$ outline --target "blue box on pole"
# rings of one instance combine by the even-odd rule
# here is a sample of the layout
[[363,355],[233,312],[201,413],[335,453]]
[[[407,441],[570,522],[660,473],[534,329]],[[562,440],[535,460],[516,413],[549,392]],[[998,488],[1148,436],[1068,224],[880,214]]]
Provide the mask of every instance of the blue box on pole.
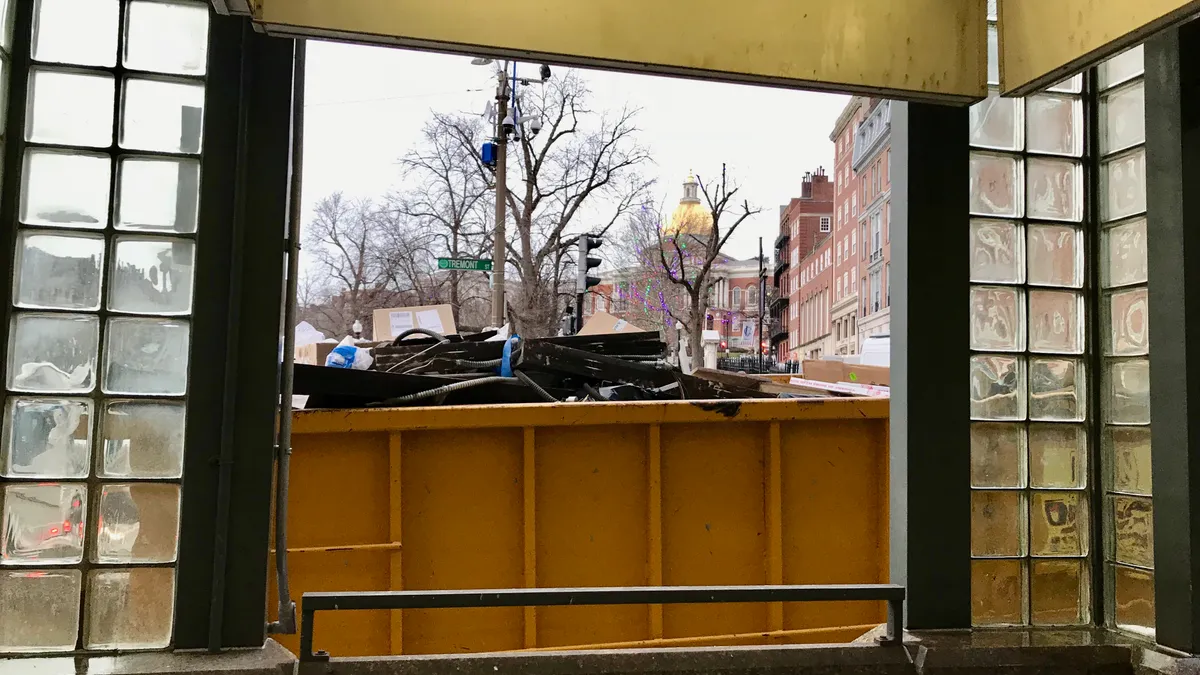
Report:
[[497,144],[490,142],[483,143],[481,151],[481,160],[483,164],[490,167],[495,167],[497,160]]

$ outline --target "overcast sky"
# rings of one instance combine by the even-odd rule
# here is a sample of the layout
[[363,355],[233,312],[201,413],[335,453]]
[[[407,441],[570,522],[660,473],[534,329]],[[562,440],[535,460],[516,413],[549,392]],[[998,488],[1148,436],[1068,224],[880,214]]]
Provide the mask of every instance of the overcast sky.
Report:
[[[823,166],[831,172],[834,145],[828,139],[832,126],[847,101],[846,96],[593,71],[582,71],[593,93],[594,109],[618,109],[627,104],[642,109],[637,118],[640,141],[649,148],[656,163],[643,171],[657,180],[656,199],[666,199],[670,210],[681,195],[681,183],[691,170],[704,177],[718,173],[723,161],[742,188],[739,194],[764,211],[738,229],[726,252],[741,258],[756,256],[759,235],[768,254],[777,233],[778,206],[799,193],[803,173]],[[396,159],[418,142],[421,127],[433,111],[481,113],[494,92],[492,69],[472,65],[467,57],[312,41],[308,42],[304,166],[304,200],[306,221],[316,200],[339,189],[350,196],[375,197],[400,183]],[[538,64],[529,64],[518,72],[536,76]]]

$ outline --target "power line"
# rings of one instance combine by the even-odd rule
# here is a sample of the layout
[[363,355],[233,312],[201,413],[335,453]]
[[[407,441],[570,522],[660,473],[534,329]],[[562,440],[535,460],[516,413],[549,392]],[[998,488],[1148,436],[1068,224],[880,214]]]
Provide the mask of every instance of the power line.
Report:
[[339,105],[346,105],[392,101],[453,95],[465,93],[476,93],[485,91],[484,87],[441,92],[431,92],[416,94],[368,99],[306,103],[304,107],[317,107]]

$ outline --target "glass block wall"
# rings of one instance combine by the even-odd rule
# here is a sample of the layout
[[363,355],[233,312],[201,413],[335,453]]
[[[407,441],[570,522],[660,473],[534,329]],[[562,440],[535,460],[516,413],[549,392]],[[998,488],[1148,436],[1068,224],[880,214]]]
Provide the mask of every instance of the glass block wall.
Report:
[[3,429],[0,445],[0,653],[165,648],[171,643],[188,373],[192,290],[209,14],[203,0],[32,0],[33,33],[13,40],[31,56],[23,139],[21,174],[4,178],[21,182],[17,232],[13,263],[12,319],[6,349]]
[[[1091,622],[1090,532],[1087,418],[1090,373],[1084,358],[1087,348],[1085,280],[1084,127],[1083,77],[1075,77],[1062,85],[1024,99],[1001,98],[995,93],[970,109],[970,330],[971,468],[972,614],[975,625],[1073,625]],[[988,25],[992,54],[989,82],[999,83],[994,51],[996,26]]]
[[1098,107],[1100,260],[1102,363],[1102,457],[1105,485],[1103,524],[1105,533],[1106,623],[1123,630],[1153,635],[1155,625],[1151,466],[1147,268],[1145,118],[1143,49],[1137,46],[1098,67]]

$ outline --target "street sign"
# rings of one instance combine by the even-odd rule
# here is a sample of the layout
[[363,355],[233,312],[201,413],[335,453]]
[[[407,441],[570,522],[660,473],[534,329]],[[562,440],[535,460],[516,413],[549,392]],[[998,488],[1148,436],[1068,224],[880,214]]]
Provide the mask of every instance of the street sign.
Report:
[[489,272],[493,270],[493,261],[489,260],[459,259],[443,258],[438,258],[438,269],[443,270],[476,271],[482,271]]

